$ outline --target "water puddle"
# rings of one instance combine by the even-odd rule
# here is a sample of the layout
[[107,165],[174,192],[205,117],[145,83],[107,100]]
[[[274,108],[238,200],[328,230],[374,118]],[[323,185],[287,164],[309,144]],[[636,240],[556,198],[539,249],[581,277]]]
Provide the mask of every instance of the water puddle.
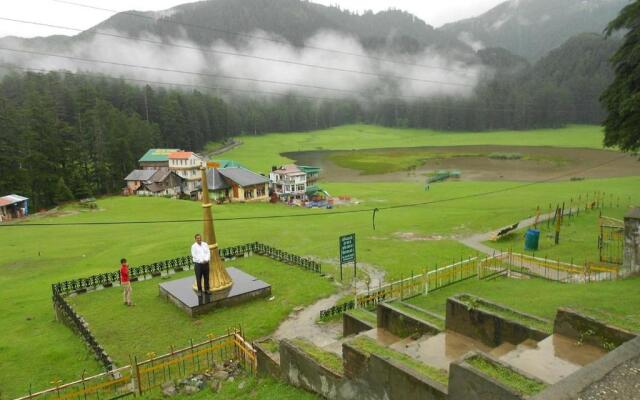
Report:
[[459,359],[469,352],[474,351],[490,352],[491,348],[481,343],[466,336],[450,331],[446,331],[433,336],[425,336],[411,343],[407,343],[401,346],[395,345],[391,347],[423,362],[432,366],[443,369],[448,370],[451,362]]
[[386,346],[390,346],[395,343],[402,341],[403,339],[399,337],[392,334],[386,330],[381,328],[376,328],[369,330],[362,333],[360,335],[366,336],[376,341],[380,344]]
[[550,384],[556,383],[584,366],[598,359],[604,355],[605,351],[597,347],[578,343],[574,340],[560,335],[552,335],[540,342],[526,341],[516,346],[514,350],[501,356],[501,360]]

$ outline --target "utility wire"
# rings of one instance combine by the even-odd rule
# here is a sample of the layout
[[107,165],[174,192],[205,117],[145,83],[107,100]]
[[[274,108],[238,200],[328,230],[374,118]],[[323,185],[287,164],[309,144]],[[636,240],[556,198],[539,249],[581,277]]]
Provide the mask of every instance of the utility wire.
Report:
[[[391,210],[446,203],[454,201],[481,197],[508,192],[532,186],[550,182],[557,179],[581,173],[607,165],[629,156],[625,154],[602,163],[577,171],[573,171],[542,180],[535,181],[494,190],[451,197],[443,199],[412,203],[408,203],[388,206],[353,210],[338,211],[327,213],[295,214],[285,215],[280,214],[276,215],[268,215],[239,217],[219,218],[213,221],[238,221],[291,218],[304,218],[320,216],[329,216],[360,213],[379,212],[385,210]],[[0,224],[0,228],[17,227],[69,226],[121,225],[165,224],[202,222],[202,219],[185,219],[181,220],[129,221],[95,222],[59,223],[37,223],[15,224]]]
[[[172,86],[207,89],[216,91],[217,90],[229,92],[238,92],[262,95],[267,96],[277,96],[301,98],[330,101],[341,100],[341,98],[335,97],[324,97],[312,96],[293,94],[289,92],[282,92],[262,91],[214,86],[199,85],[173,82],[165,82],[123,77],[116,77],[108,75],[104,75],[97,73],[85,73],[73,72],[74,75],[83,76],[91,78],[103,78],[107,79],[129,81],[139,83],[170,86]],[[47,73],[52,71],[42,68],[24,67],[0,63],[0,67],[9,70],[18,69],[41,73]]]
[[105,60],[94,59],[51,53],[40,51],[0,47],[0,50],[21,53],[67,59],[81,62],[96,63],[147,70],[152,70],[164,72],[178,73],[182,74],[234,80],[239,80],[278,85],[291,86],[299,87],[309,89],[315,89],[339,92],[344,93],[354,93],[353,91],[335,88],[295,83],[291,82],[276,81],[253,78],[242,77],[202,72],[177,70],[178,69],[165,68],[143,65],[131,64]]
[[[432,84],[472,87],[474,85],[455,82],[450,82],[417,78],[358,70],[335,67],[313,64],[299,62],[291,60],[280,59],[222,50],[211,49],[200,47],[169,43],[155,40],[139,38],[91,29],[86,31],[78,28],[71,27],[10,18],[0,17],[0,20],[10,21],[18,23],[49,27],[93,34],[152,44],[162,46],[180,48],[199,51],[204,53],[221,54],[225,55],[255,59],[272,62],[326,70],[357,74],[389,79],[388,78],[418,82]],[[459,75],[465,75],[459,72],[458,72]]]
[[[383,62],[429,69],[434,69],[448,71],[452,71],[451,68],[413,63],[372,56],[362,53],[357,53],[328,48],[306,45],[299,46],[299,47],[346,55]],[[178,25],[214,32],[223,33],[229,35],[272,42],[287,45],[291,45],[288,41],[262,36],[255,35],[233,31],[207,26],[183,22],[163,16],[162,21]],[[61,0],[51,0],[54,2],[101,11],[117,14],[122,14],[150,20],[156,21],[158,19],[138,12],[124,11],[120,11],[76,2]]]
[[[254,78],[233,77],[222,75],[179,70],[132,64],[122,63],[104,60],[100,60],[36,51],[12,48],[0,47],[0,51],[5,51],[46,56],[71,60],[89,63],[100,64],[115,65],[121,67],[136,68],[146,70],[157,70],[163,72],[179,73],[183,74],[192,75],[213,77],[237,80],[244,80],[262,83],[294,86],[298,87],[334,91],[347,94],[372,97],[372,93],[361,92],[353,90],[344,89],[330,88],[319,86],[265,80]],[[464,110],[494,112],[515,112],[514,107],[523,107],[528,110],[537,110],[529,107],[529,103],[522,103],[520,104],[515,104],[510,108],[481,108],[470,106],[449,106],[438,104],[424,104],[425,107],[430,108],[452,110]],[[218,89],[218,87],[211,87],[200,85],[177,83],[165,83],[140,79],[126,78],[119,78],[124,80],[128,80],[169,85],[207,88],[210,89]],[[402,100],[406,99],[415,100],[426,100],[426,97],[405,95],[394,95],[387,98],[391,100]],[[243,91],[266,94],[272,94],[282,96],[289,95],[285,93],[224,88],[220,87],[221,90],[234,91]],[[330,98],[305,95],[300,97],[329,100],[337,100],[340,98]],[[553,113],[572,113],[574,110],[553,109]],[[28,69],[23,67],[17,67],[15,68]],[[6,66],[10,65],[5,63]]]

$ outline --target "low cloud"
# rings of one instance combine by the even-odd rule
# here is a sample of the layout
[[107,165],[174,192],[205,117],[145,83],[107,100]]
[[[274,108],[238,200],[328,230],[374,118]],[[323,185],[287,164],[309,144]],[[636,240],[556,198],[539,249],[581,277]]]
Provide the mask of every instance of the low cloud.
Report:
[[[76,38],[66,51],[33,48],[33,42],[3,40],[3,47],[15,47],[29,42],[32,50],[108,62],[96,63],[39,55],[0,51],[0,61],[24,67],[51,70],[68,70],[74,72],[90,72],[125,78],[200,86],[216,86],[243,91],[277,92],[327,98],[355,97],[365,101],[372,98],[404,97],[408,99],[438,96],[468,96],[485,72],[483,67],[459,61],[428,48],[418,54],[400,56],[386,52],[368,53],[355,38],[329,31],[323,31],[310,38],[302,48],[295,47],[274,36],[278,42],[255,39],[238,48],[222,41],[215,42],[210,48],[192,49],[199,46],[185,39],[172,39],[169,46],[97,34],[85,39]],[[267,37],[267,32],[253,32],[252,37]],[[156,37],[148,35],[140,39],[152,41],[161,41]],[[317,65],[328,67],[323,69],[298,64]],[[240,57],[228,53],[241,53],[252,57]],[[287,60],[287,62],[274,62],[267,59]],[[359,71],[363,73],[340,71],[334,69]],[[469,44],[475,48],[482,43]],[[108,32],[114,35],[124,35],[117,32]]]

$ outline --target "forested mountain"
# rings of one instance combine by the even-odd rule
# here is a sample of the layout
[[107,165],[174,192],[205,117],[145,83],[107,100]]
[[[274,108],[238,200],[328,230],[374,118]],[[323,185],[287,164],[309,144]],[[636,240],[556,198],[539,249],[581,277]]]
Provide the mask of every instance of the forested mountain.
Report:
[[354,36],[367,49],[372,50],[384,48],[398,53],[418,51],[429,45],[443,51],[473,54],[472,49],[449,33],[436,30],[410,13],[398,10],[390,10],[376,13],[368,12],[361,15],[333,6],[329,7],[302,0],[210,0],[185,4],[160,12],[147,12],[131,11],[119,13],[90,29],[69,39],[59,36],[31,39],[18,39],[22,46],[42,48],[59,48],[92,38],[91,30],[116,31],[127,36],[140,37],[148,33],[166,40],[182,38],[201,46],[209,46],[220,39],[239,48],[251,41],[253,37],[263,37],[271,35],[299,47],[320,31],[334,31]]
[[625,5],[629,4],[629,0],[510,0],[502,3],[480,16],[444,25],[437,30],[457,36],[465,34],[489,47],[502,47],[531,61],[536,61],[574,35],[587,32],[602,33],[607,25],[620,11]]

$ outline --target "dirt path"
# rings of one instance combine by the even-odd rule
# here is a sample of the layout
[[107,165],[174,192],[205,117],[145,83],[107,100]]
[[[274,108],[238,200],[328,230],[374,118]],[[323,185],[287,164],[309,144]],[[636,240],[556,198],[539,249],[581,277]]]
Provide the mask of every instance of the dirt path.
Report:
[[[485,254],[489,255],[493,255],[498,251],[482,243],[491,239],[497,230],[493,230],[493,231],[477,234],[457,240],[467,246]],[[536,217],[534,216],[519,221],[518,229],[533,226],[536,222]],[[538,224],[554,217],[555,213],[550,213],[548,214],[541,214],[538,219]],[[565,215],[569,212],[566,210]],[[573,210],[574,213],[577,210]]]
[[233,149],[234,148],[239,146],[242,145],[242,142],[234,139],[232,139],[231,143],[228,144],[211,152],[206,155],[208,156],[212,156],[222,154]]
[[[291,339],[301,337],[320,347],[325,347],[336,343],[342,335],[342,325],[341,321],[337,321],[318,324],[316,321],[320,315],[320,311],[327,309],[335,305],[338,300],[352,292],[352,288],[345,288],[337,293],[329,297],[322,299],[311,305],[303,309],[299,309],[290,314],[286,320],[281,324],[273,335],[276,340],[287,339]],[[375,287],[382,284],[384,281],[385,272],[379,267],[369,264],[359,262],[358,267],[365,271],[370,278],[370,286]],[[366,283],[362,281],[358,281],[355,287],[359,290],[363,290],[367,288]],[[333,259],[321,260],[323,263],[336,265],[337,260]]]

